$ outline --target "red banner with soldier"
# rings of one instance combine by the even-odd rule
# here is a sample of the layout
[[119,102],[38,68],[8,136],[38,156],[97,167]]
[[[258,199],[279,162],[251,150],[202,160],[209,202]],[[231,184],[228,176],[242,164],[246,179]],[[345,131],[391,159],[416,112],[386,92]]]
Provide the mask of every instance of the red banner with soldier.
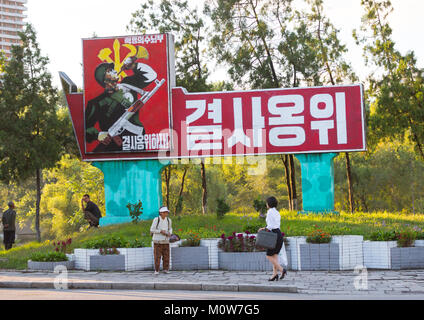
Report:
[[170,66],[169,43],[167,34],[105,38],[83,39],[84,93],[84,126],[85,154],[132,153],[165,151],[170,149],[170,89],[172,85],[169,75]]

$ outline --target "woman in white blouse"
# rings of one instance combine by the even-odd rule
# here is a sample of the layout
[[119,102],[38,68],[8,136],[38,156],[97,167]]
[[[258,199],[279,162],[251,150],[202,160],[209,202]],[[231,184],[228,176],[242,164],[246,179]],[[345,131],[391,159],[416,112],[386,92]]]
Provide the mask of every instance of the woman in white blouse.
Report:
[[[277,238],[276,247],[273,249],[268,249],[266,253],[268,259],[271,263],[273,267],[273,276],[268,281],[273,281],[284,278],[287,272],[279,263],[278,257],[283,245],[283,237],[280,228],[281,217],[280,214],[276,208],[278,204],[276,197],[271,197],[266,200],[268,210],[266,218],[267,227],[259,229],[259,231],[266,229],[277,234]],[[279,277],[278,271],[281,272],[281,276]]]

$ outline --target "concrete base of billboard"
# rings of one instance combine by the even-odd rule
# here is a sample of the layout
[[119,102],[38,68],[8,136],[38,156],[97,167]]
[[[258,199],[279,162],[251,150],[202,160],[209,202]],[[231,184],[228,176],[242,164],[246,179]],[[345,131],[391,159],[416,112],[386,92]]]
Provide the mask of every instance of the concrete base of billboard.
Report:
[[338,153],[322,153],[318,154],[300,154],[295,156],[301,162],[302,184],[303,212],[300,213],[334,213],[334,172],[333,161],[336,156],[338,156]]
[[127,207],[128,203],[135,204],[142,200],[143,213],[140,219],[147,220],[152,219],[158,215],[159,208],[162,204],[162,199],[161,184],[162,186],[161,172],[170,162],[166,160],[162,161],[156,160],[143,160],[139,161],[116,161],[94,162],[92,164],[103,172],[104,176],[106,216],[99,221],[101,226],[131,222],[132,221]]

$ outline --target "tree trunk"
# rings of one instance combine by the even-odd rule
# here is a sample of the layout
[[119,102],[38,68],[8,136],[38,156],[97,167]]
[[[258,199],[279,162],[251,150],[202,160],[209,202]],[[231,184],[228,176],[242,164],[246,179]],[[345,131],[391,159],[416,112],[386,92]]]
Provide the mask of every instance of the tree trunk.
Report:
[[291,174],[290,176],[289,162],[288,155],[281,155],[281,158],[284,164],[285,170],[286,183],[287,183],[288,198],[289,210],[293,210],[292,203],[293,205],[292,199],[292,195],[291,178],[290,180]]
[[185,181],[185,179],[188,169],[189,168],[185,167],[184,170],[183,176],[182,177],[180,189],[176,207],[175,212],[176,215],[180,214],[182,209],[183,193]]
[[354,213],[354,196],[352,180],[351,173],[350,157],[348,153],[347,152],[345,153],[346,157],[346,166],[347,178],[348,186],[349,202],[350,212],[353,213]]
[[207,190],[206,173],[204,161],[204,159],[202,159],[201,163],[201,167],[202,185],[202,212],[205,216],[207,213]]
[[293,155],[289,155],[290,165],[290,176],[292,192],[291,191],[292,197],[292,209],[290,209],[296,211],[298,210],[297,199],[296,180],[295,167],[294,161],[294,157]]
[[37,168],[36,173],[36,205],[35,222],[35,226],[37,237],[37,242],[41,242],[40,220],[40,213],[41,193],[41,170]]
[[169,166],[165,168],[165,174],[166,192],[166,204],[169,209],[169,205],[170,189],[170,185],[171,171],[171,167]]

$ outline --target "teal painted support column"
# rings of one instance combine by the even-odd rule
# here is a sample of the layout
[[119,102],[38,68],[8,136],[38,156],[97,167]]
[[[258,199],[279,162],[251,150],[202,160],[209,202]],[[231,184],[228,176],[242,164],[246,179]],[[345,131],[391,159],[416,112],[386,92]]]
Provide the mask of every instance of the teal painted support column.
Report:
[[333,161],[336,156],[338,156],[338,153],[323,153],[319,154],[300,154],[295,156],[301,162],[302,184],[303,212],[300,213],[336,213],[334,210],[334,170]]
[[138,161],[116,161],[94,162],[92,164],[103,172],[104,176],[106,215],[100,221],[100,225],[102,226],[132,222],[127,205],[129,203],[135,204],[141,199],[143,207],[143,213],[140,219],[147,220],[152,219],[158,215],[158,211],[162,204],[162,184],[161,173],[163,169],[169,162],[154,160],[142,160]]

